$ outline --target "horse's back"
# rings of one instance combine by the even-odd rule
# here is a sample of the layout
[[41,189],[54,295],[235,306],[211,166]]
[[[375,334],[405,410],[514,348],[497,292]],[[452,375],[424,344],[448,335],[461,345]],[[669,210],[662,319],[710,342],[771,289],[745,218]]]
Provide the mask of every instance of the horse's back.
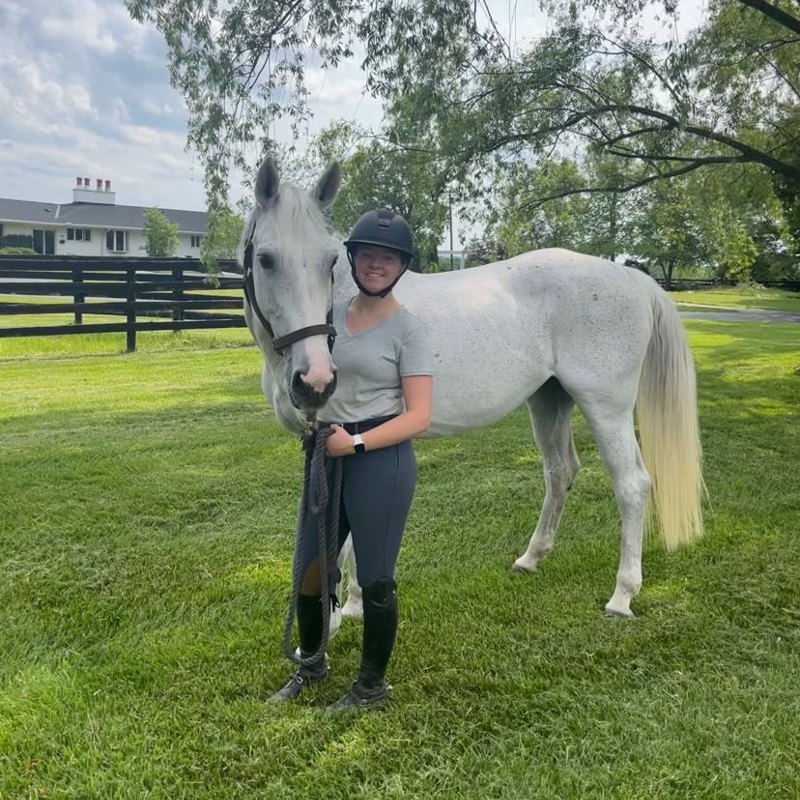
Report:
[[597,257],[560,249],[547,249],[522,254],[510,259],[461,271],[426,275],[408,273],[395,290],[399,301],[426,324],[433,344],[435,368],[432,434],[436,435],[461,431],[494,422],[517,408],[553,375],[570,391],[600,387],[639,372],[652,325],[652,294],[646,284],[652,280],[634,270]]
[[648,281],[655,286],[653,281],[638,270],[598,257],[558,248],[550,248],[524,253],[505,260],[463,270],[430,274],[409,273],[395,290],[396,297],[411,311],[424,319],[449,316],[453,309],[469,307],[479,315],[489,315],[511,302],[524,301],[526,309],[536,308],[538,314],[562,314],[572,308],[577,312],[593,311],[592,305],[599,302],[609,306],[621,301],[628,305],[637,305],[638,299],[649,293],[643,288]]

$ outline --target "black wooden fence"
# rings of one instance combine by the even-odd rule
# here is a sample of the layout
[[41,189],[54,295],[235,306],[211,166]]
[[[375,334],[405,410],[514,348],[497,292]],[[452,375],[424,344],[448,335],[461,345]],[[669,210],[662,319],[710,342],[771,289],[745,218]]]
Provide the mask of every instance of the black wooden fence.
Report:
[[[140,331],[245,327],[240,292],[233,296],[214,294],[215,288],[242,290],[241,276],[230,277],[240,269],[234,261],[221,262],[217,287],[211,287],[204,276],[202,264],[196,259],[179,259],[40,256],[0,256],[0,338],[108,332],[125,332],[128,352],[136,349],[136,334]],[[4,320],[13,315],[62,315],[72,315],[71,324],[4,325]],[[709,280],[690,280],[676,279],[670,289],[706,288],[725,284]],[[84,322],[84,314],[121,317],[118,321]],[[791,291],[800,291],[800,283],[783,281],[770,284]],[[22,294],[39,301],[19,302]],[[63,302],[52,301],[53,296],[65,298]]]
[[[219,276],[217,286],[211,286],[205,278],[202,265],[198,260],[178,258],[133,258],[38,256],[0,256],[0,338],[110,332],[125,332],[128,352],[136,350],[136,332],[143,331],[244,327],[242,294],[231,296],[213,293],[218,289],[242,289],[242,277]],[[68,324],[8,325],[3,321],[13,315],[62,315],[68,313],[74,319]],[[117,321],[84,323],[84,315],[122,317]],[[220,262],[221,273],[238,271],[235,262]],[[27,302],[19,301],[23,295],[32,298]],[[66,298],[63,302],[53,301],[54,297]]]
[[[656,275],[652,275],[655,281],[668,291],[680,291],[704,289],[711,289],[723,287],[734,287],[739,285],[739,281],[716,279],[678,278],[672,278],[667,287],[665,278]],[[800,281],[784,280],[760,281],[758,285],[767,288],[771,288],[800,293]]]

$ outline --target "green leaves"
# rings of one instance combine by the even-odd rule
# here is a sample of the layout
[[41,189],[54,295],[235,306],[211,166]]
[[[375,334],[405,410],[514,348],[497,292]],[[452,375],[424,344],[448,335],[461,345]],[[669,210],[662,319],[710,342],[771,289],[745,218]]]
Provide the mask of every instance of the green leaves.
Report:
[[170,222],[164,213],[157,208],[146,209],[143,215],[144,219],[144,226],[143,231],[146,241],[146,247],[147,255],[153,257],[167,257],[175,255],[179,247],[178,224]]
[[[473,198],[487,222],[502,207],[506,226],[493,231],[511,251],[543,242],[584,247],[612,256],[625,251],[624,234],[642,223],[625,205],[645,198],[643,208],[659,208],[663,200],[649,186],[719,168],[734,176],[744,163],[754,165],[772,183],[759,215],[734,201],[740,233],[739,244],[710,247],[731,270],[741,271],[753,254],[747,240],[772,217],[772,230],[788,252],[800,231],[800,161],[795,143],[800,136],[800,20],[795,3],[771,5],[752,0],[713,0],[697,29],[679,39],[674,27],[676,5],[610,0],[549,0],[547,20],[516,18],[529,38],[512,37],[512,20],[493,18],[488,5],[467,0],[416,0],[412,2],[336,0],[307,1],[237,0],[222,5],[212,0],[127,0],[133,18],[159,26],[169,47],[171,81],[183,92],[189,111],[189,144],[203,161],[210,211],[226,207],[230,165],[249,173],[265,153],[276,151],[269,125],[282,116],[297,133],[312,113],[303,77],[310,58],[323,69],[351,56],[356,42],[364,49],[369,91],[386,101],[387,121],[380,135],[361,140],[358,132],[330,129],[332,140],[320,147],[344,156],[344,190],[334,211],[335,224],[344,230],[364,208],[386,203],[409,215],[423,249],[433,248],[444,227],[444,195]],[[542,185],[514,188],[518,175],[551,162],[555,170]],[[568,161],[578,165],[581,180],[549,183]],[[555,196],[550,210],[532,197]],[[587,192],[587,200],[559,192]],[[715,239],[710,223],[702,236]]]

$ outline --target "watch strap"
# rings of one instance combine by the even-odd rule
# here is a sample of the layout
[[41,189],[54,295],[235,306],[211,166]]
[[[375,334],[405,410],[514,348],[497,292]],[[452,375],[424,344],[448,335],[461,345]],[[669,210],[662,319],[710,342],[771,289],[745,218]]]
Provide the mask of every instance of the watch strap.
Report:
[[354,452],[357,454],[366,452],[366,447],[360,434],[353,435]]

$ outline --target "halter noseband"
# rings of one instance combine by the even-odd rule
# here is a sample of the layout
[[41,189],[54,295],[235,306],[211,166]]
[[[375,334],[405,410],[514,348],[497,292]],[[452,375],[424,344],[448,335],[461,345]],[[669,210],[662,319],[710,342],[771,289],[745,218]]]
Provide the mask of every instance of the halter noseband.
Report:
[[[317,335],[327,335],[329,351],[332,351],[336,335],[336,331],[332,324],[333,308],[329,309],[326,324],[319,324],[304,327],[280,337],[275,337],[272,327],[260,308],[256,300],[253,273],[253,241],[254,227],[247,239],[244,251],[244,279],[243,286],[245,298],[270,337],[274,350],[281,355],[283,350],[298,341]],[[330,279],[333,283],[333,274]]]

